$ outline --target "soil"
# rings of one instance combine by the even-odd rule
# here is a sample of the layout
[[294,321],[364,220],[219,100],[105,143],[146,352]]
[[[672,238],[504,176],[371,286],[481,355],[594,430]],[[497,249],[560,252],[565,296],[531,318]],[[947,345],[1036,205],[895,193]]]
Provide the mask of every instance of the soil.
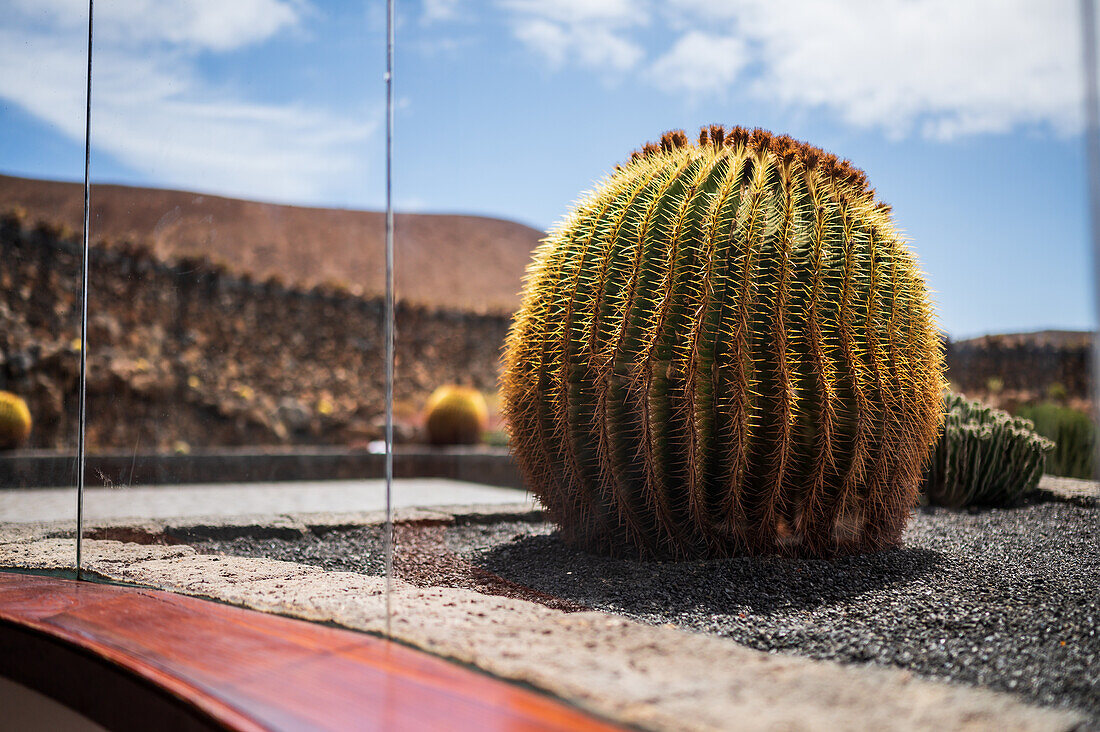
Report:
[[[567,611],[596,608],[653,624],[671,623],[684,629],[726,637],[753,648],[855,664],[869,663],[904,668],[926,677],[967,683],[1011,693],[1035,704],[1084,710],[1100,729],[1100,509],[1094,500],[1083,505],[1047,501],[1019,508],[961,512],[935,508],[919,509],[907,530],[903,549],[826,561],[777,558],[742,558],[688,562],[641,562],[592,556],[564,545],[550,524],[524,521],[397,526],[395,575],[414,584],[460,587],[538,602]],[[199,551],[281,559],[346,571],[382,574],[381,528],[368,527],[293,540],[241,538],[197,544]]]

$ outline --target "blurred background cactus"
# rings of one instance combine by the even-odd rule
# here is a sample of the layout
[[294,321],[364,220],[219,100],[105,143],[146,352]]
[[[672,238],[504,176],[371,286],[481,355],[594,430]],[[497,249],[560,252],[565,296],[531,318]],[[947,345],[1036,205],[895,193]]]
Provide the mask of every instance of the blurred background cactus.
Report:
[[31,414],[25,401],[15,394],[5,391],[0,391],[0,450],[14,449],[21,446],[29,437],[32,426]]
[[775,552],[819,557],[895,546],[919,493],[923,465],[941,423],[943,373],[942,348],[919,268],[860,171],[815,147],[759,130],[705,128],[694,145],[679,131],[643,148],[584,199],[542,244],[527,275],[523,304],[509,333],[502,384],[512,447],[529,487],[562,528],[564,540],[592,551],[628,556],[675,558]]
[[1094,478],[1094,456],[1096,428],[1089,416],[1072,408],[1048,401],[1035,404],[1020,405],[1016,411],[1017,416],[1027,419],[1034,423],[1035,431],[1052,441],[1055,446],[1046,459],[1046,472],[1059,476],[1086,479]]
[[944,429],[939,439],[925,478],[924,491],[930,503],[956,508],[977,505],[1011,506],[1017,504],[1036,489],[1043,473],[1046,456],[1054,450],[1055,444],[1037,433],[1032,422],[955,394],[948,394],[944,396],[946,415]]
[[483,395],[476,389],[458,386],[443,386],[434,391],[430,397],[425,408],[425,427],[429,443],[436,445],[460,445],[477,444],[487,426],[488,418],[488,408]]

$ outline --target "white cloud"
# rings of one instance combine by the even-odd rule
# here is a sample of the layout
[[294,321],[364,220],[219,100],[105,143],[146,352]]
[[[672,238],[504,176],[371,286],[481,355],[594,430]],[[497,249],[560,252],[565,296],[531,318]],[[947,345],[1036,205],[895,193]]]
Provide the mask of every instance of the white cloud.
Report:
[[[299,0],[101,0],[95,6],[95,33],[98,41],[114,45],[121,44],[132,45],[161,42],[216,51],[231,50],[266,40],[281,31],[299,24],[309,8]],[[12,0],[13,7],[27,19],[42,18],[57,29],[86,29],[88,3],[84,0]]]
[[423,0],[421,20],[425,23],[431,23],[455,20],[458,16],[459,0]]
[[521,15],[537,16],[561,23],[580,25],[596,23],[610,24],[618,26],[627,26],[648,23],[648,11],[644,4],[630,0],[500,0],[500,5],[506,9]]
[[516,37],[543,56],[553,67],[561,66],[566,59],[566,55],[574,40],[561,25],[543,19],[535,18],[517,22],[515,28]]
[[618,70],[630,69],[637,65],[644,55],[642,48],[607,29],[596,28],[576,34],[577,42],[574,50],[577,56],[584,65],[596,68],[611,67]]
[[[281,201],[313,202],[347,193],[347,184],[362,175],[358,149],[377,123],[295,102],[274,103],[252,100],[222,84],[213,85],[198,72],[195,61],[199,52],[215,53],[260,42],[297,25],[309,8],[299,3],[276,0],[237,0],[233,2],[158,2],[135,0],[129,3],[102,1],[96,4],[96,34],[93,76],[92,146],[165,185]],[[22,0],[14,19],[0,28],[0,95],[72,139],[83,141],[86,49],[86,13],[65,0]],[[135,3],[141,7],[140,18],[130,17]]]
[[655,61],[650,68],[650,77],[655,85],[668,91],[685,91],[692,94],[710,93],[721,94],[729,88],[749,61],[749,52],[743,40],[736,37],[725,37],[712,35],[698,31],[690,31],[683,34],[669,51]]
[[666,3],[623,0],[499,0],[518,39],[553,66],[574,65],[622,74],[631,73],[670,94],[719,95],[738,90],[770,103],[826,112],[855,127],[880,129],[891,135],[919,134],[941,140],[971,134],[1005,132],[1023,126],[1039,125],[1064,133],[1079,129],[1081,119],[1078,10],[1075,0],[783,0],[672,0]]
[[634,68],[644,57],[643,47],[626,37],[629,28],[646,25],[649,21],[648,14],[639,5],[628,0],[501,0],[500,5],[511,13],[513,32],[516,38],[540,55],[551,65],[557,67],[570,63],[593,69],[621,72]]
[[1079,32],[1076,4],[1070,0],[1036,3],[1031,0],[802,0],[777,3],[761,0],[710,3],[706,0],[676,0],[676,9],[694,18],[696,24],[723,27],[745,41],[762,69],[750,88],[760,98],[798,106],[828,109],[853,126],[876,127],[898,136],[915,130],[932,137],[945,138],[974,133],[1003,132],[1020,125],[1045,124],[1062,131],[1075,128],[1080,118]]

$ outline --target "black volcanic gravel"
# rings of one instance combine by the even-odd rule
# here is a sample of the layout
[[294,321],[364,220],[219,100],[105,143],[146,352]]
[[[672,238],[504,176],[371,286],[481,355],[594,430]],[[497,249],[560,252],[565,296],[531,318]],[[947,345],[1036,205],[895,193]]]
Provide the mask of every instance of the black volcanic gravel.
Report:
[[[547,524],[515,521],[442,527],[405,528],[398,539],[398,576],[423,584],[449,584],[541,601],[550,596],[565,601],[547,605],[597,608],[654,624],[672,623],[686,629],[723,636],[750,647],[848,663],[871,663],[901,667],[925,676],[964,682],[1013,693],[1030,702],[1085,710],[1100,729],[1100,509],[1052,502],[1011,509],[958,512],[934,508],[918,510],[906,533],[904,549],[831,561],[753,558],[682,562],[636,562],[588,555],[565,546]],[[275,558],[378,575],[382,567],[379,530],[370,528],[293,540],[243,538],[199,543],[200,551]],[[432,542],[413,538],[415,532],[435,532]],[[486,585],[484,575],[507,587]]]
[[346,571],[372,575],[382,575],[385,571],[385,560],[383,548],[383,531],[381,527],[373,526],[359,528],[345,532],[334,532],[321,536],[310,534],[295,539],[243,536],[227,539],[208,539],[190,542],[199,553],[217,554],[274,559],[315,566],[331,571]]

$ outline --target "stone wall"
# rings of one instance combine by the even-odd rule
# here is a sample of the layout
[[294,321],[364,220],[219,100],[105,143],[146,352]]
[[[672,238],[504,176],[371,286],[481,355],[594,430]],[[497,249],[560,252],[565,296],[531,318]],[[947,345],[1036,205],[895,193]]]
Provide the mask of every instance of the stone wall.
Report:
[[1091,353],[1091,335],[1087,333],[1035,333],[986,336],[956,343],[949,343],[947,347],[948,378],[957,389],[967,394],[1010,407],[1012,403],[1030,402],[1050,398],[1066,402],[1087,411],[1091,387],[1090,367]]
[[[276,281],[256,282],[204,260],[160,261],[142,246],[120,243],[93,247],[90,262],[88,433],[90,449],[161,450],[193,447],[286,444],[358,444],[380,437],[383,405],[382,301],[362,298],[333,285],[302,291]],[[76,438],[80,271],[80,249],[73,233],[45,225],[29,226],[15,214],[0,218],[0,388],[15,391],[28,400],[35,419],[32,447],[73,448]],[[428,393],[442,383],[461,383],[490,392],[496,390],[500,352],[508,325],[508,317],[398,306],[396,409],[402,436],[407,436]],[[966,394],[995,401],[1033,401],[1060,389],[1072,403],[1082,404],[1089,394],[1089,336],[1084,334],[1075,339],[1046,340],[1032,336],[995,336],[947,344],[948,378]],[[989,393],[990,378],[1000,379],[1001,394]]]
[[[122,243],[94,245],[90,259],[88,380],[88,439],[90,448],[179,449],[197,446],[294,443],[309,444],[355,444],[379,437],[383,410],[384,372],[381,300],[361,298],[335,285],[305,290],[288,288],[275,279],[258,283],[204,260],[159,261],[144,247]],[[0,387],[26,397],[36,421],[31,446],[69,448],[75,443],[79,352],[80,247],[72,233],[45,225],[29,226],[13,213],[0,220]],[[496,387],[501,349],[509,318],[398,306],[396,410],[403,425],[410,424],[433,387],[458,382],[492,392]]]

